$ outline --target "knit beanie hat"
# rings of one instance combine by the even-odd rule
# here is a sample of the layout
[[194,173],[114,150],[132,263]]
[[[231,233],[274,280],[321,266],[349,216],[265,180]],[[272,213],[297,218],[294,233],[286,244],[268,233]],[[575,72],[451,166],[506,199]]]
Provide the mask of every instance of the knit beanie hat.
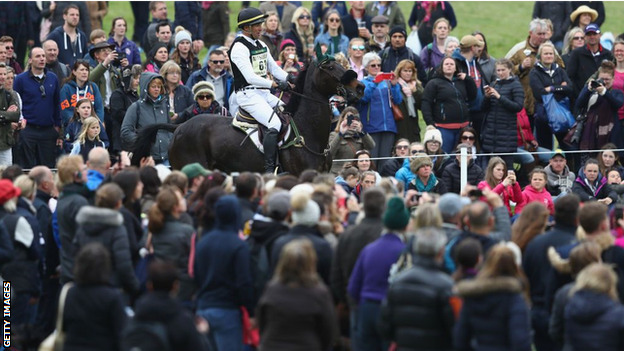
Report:
[[407,34],[405,29],[401,26],[395,26],[390,30],[389,35],[391,37],[394,35],[392,34],[398,33],[402,34],[404,38],[407,38]]
[[267,200],[267,211],[266,215],[271,218],[277,220],[283,220],[287,215],[290,208],[291,197],[289,192],[285,190],[277,190],[270,194]]
[[293,194],[291,198],[292,218],[293,225],[314,226],[318,224],[320,217],[320,209],[317,203],[311,199],[310,195],[305,192],[297,192]]
[[410,214],[406,207],[405,207],[403,199],[399,197],[394,197],[389,200],[387,205],[385,213],[383,218],[383,222],[384,226],[388,229],[395,230],[404,230],[408,223],[410,218]]
[[433,164],[430,158],[427,154],[423,153],[419,153],[415,155],[413,155],[414,157],[410,162],[410,170],[415,174],[420,168],[425,166],[428,165],[432,167],[433,167]]
[[431,141],[436,141],[440,142],[440,147],[442,147],[443,143],[443,141],[441,133],[438,129],[428,129],[430,130],[426,130],[423,140],[423,144],[426,144],[426,142]]
[[296,47],[296,46],[293,40],[289,39],[284,39],[280,45],[280,52],[284,50],[285,48],[289,46]]
[[214,92],[215,88],[213,84],[209,82],[205,81],[200,81],[193,86],[192,91],[194,96],[194,100],[197,100],[198,96],[202,94],[207,94],[211,95],[213,100],[214,100],[215,96]]
[[182,30],[175,34],[175,47],[177,48],[178,45],[181,41],[186,40],[187,40],[192,43],[192,38],[189,32],[185,30]]

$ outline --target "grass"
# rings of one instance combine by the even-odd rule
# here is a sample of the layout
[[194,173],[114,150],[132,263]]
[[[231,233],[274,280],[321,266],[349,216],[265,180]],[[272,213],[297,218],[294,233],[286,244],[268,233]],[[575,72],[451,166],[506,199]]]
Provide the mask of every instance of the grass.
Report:
[[[528,34],[528,24],[531,19],[534,2],[472,1],[453,1],[452,4],[459,24],[450,34],[459,38],[476,30],[483,32],[487,38],[490,54],[497,58],[503,57],[512,46],[525,39]],[[123,16],[128,22],[128,37],[132,37],[134,20],[129,1],[110,1],[109,6],[109,12],[104,21],[104,30],[108,33],[113,18]],[[615,36],[619,35],[624,29],[618,19],[624,18],[624,7],[621,2],[613,2],[608,1],[604,2],[607,18],[601,29],[605,32],[613,32]],[[241,2],[230,2],[230,25],[233,32],[236,28],[237,16],[241,6]],[[399,4],[405,17],[409,18],[414,2],[401,1]],[[167,1],[170,19],[174,19],[174,1]],[[312,1],[304,1],[303,6],[310,8]],[[206,54],[206,48],[200,54],[201,60]],[[252,1],[252,6],[258,6],[259,1]]]

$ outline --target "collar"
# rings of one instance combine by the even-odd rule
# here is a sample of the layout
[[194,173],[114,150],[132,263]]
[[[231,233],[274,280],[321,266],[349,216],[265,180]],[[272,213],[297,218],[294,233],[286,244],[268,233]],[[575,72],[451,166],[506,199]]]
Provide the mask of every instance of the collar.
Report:
[[592,51],[590,46],[588,45],[590,44],[586,44],[586,48],[592,55],[597,56],[602,53],[603,49],[603,47],[599,42],[598,46],[598,50],[595,52]]

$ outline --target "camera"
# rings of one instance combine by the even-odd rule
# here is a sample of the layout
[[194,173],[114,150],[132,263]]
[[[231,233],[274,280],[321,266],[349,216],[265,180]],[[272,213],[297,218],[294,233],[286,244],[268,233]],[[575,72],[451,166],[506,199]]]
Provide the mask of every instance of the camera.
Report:
[[351,114],[347,116],[347,126],[351,126],[352,122],[354,121],[355,117],[353,114]]
[[418,202],[422,196],[423,195],[422,192],[419,192],[412,196],[412,202]]
[[479,198],[483,196],[483,194],[482,190],[477,189],[469,191],[468,196],[471,197]]
[[112,64],[115,66],[120,67],[121,67],[121,62],[122,60],[127,58],[127,56],[125,52],[121,51],[117,51],[117,58],[113,60]]
[[604,85],[604,81],[602,79],[598,79],[596,80],[592,80],[590,84],[591,84],[591,87],[595,89],[602,85]]

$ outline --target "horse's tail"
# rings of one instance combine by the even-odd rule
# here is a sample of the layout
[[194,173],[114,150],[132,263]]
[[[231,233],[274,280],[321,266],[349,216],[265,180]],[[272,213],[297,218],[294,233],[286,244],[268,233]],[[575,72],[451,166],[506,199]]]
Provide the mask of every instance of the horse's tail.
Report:
[[137,138],[135,141],[132,151],[132,155],[131,164],[135,166],[139,166],[141,159],[145,157],[149,157],[151,153],[151,149],[155,141],[158,131],[165,130],[172,133],[178,128],[179,124],[159,123],[161,124],[153,124],[143,128],[139,132]]

